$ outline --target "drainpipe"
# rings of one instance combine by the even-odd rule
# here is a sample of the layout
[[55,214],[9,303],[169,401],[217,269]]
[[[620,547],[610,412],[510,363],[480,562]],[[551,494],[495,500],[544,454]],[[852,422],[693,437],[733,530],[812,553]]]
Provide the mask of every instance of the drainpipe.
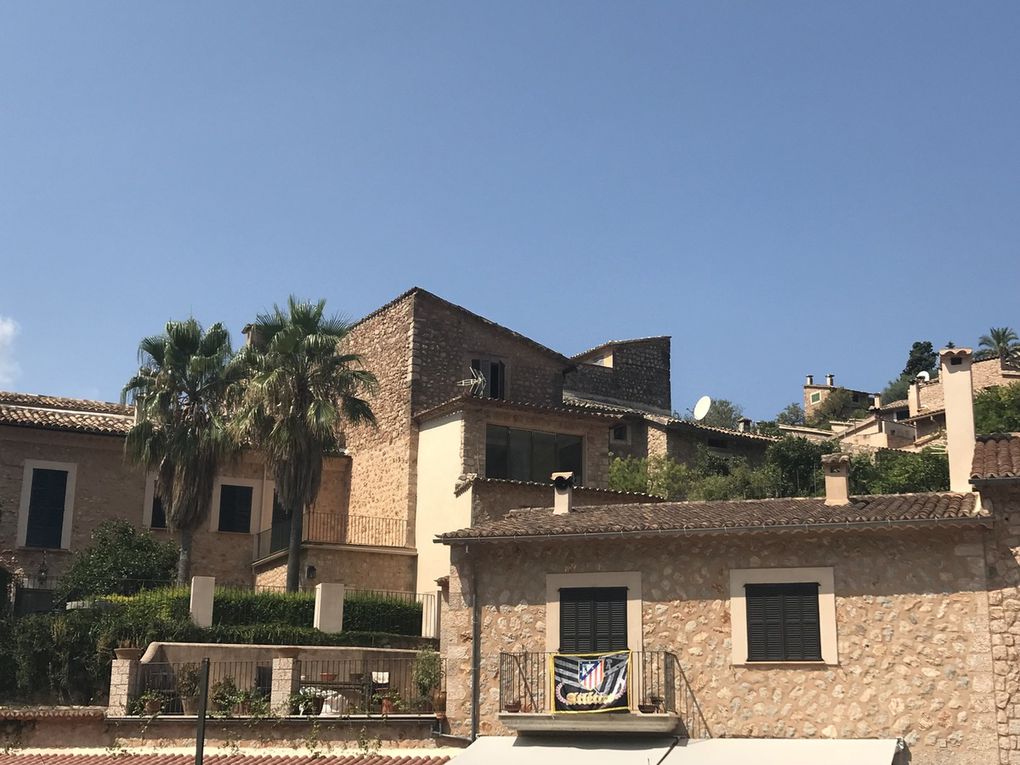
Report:
[[478,578],[477,569],[472,560],[471,571],[472,599],[472,663],[471,668],[472,676],[471,695],[471,740],[475,741],[478,737],[480,706],[480,672],[481,650],[480,642],[481,638],[481,604],[478,595]]

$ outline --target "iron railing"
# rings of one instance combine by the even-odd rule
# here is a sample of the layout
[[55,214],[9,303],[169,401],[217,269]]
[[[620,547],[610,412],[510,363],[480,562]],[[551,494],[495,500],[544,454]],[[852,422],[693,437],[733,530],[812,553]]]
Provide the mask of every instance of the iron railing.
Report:
[[[631,711],[677,715],[682,727],[682,736],[688,738],[707,738],[711,735],[694,693],[677,658],[673,653],[662,651],[633,651],[631,655],[629,693]],[[499,695],[501,711],[527,713],[554,713],[552,680],[548,670],[553,654],[544,652],[523,652],[519,653],[501,653],[499,664]]]
[[[387,547],[406,547],[409,542],[409,523],[404,519],[310,511],[306,511],[303,518],[302,542]],[[287,549],[290,536],[290,520],[274,523],[269,529],[258,532],[255,553],[256,561]]]
[[339,660],[315,660],[302,662],[299,694],[323,699],[321,714],[330,715],[425,714],[445,710],[446,662],[436,654],[412,658],[374,658]]
[[[272,688],[272,661],[216,661],[210,662],[207,710],[211,714],[228,717],[264,716],[270,713],[269,704]],[[197,663],[159,663],[140,663],[135,688],[131,698],[131,711],[137,714],[192,715],[197,714],[201,666]]]

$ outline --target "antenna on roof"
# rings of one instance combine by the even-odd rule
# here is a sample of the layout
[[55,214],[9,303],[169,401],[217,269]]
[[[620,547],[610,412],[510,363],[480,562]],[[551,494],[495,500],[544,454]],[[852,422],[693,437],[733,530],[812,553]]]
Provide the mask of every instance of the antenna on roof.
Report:
[[485,392],[487,382],[485,376],[478,370],[472,368],[469,370],[472,378],[457,381],[455,386],[470,388],[471,395],[476,396],[480,396]]
[[696,403],[692,413],[695,421],[702,421],[707,415],[712,405],[712,399],[707,395],[703,395]]

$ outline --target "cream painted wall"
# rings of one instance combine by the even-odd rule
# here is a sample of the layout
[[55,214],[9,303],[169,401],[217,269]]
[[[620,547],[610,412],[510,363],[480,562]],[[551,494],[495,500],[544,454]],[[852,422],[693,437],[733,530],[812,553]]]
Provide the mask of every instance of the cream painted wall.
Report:
[[466,492],[460,497],[455,496],[455,485],[462,472],[463,417],[460,412],[425,423],[421,428],[418,437],[417,481],[415,523],[415,539],[418,553],[416,588],[417,593],[430,593],[436,590],[435,580],[450,573],[450,547],[432,542],[436,534],[469,526],[471,522],[471,509],[470,492]]

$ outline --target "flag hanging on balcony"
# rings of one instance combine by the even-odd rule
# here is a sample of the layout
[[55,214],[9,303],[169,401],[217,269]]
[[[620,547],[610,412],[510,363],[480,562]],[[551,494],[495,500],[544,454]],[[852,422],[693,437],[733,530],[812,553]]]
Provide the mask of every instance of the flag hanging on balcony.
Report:
[[552,674],[554,681],[554,711],[572,713],[604,712],[629,708],[628,688],[629,684],[630,650],[594,654],[555,654],[551,656]]

